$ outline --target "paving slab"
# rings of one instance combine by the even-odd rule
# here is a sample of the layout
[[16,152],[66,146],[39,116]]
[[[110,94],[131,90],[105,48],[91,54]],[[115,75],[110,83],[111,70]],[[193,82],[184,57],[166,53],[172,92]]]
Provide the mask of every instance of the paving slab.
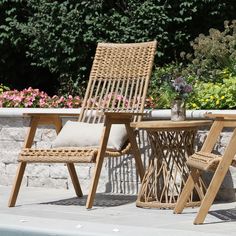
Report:
[[0,236],[12,236],[16,235],[25,236],[36,236],[53,235],[64,236],[107,235],[124,236],[129,235],[142,236],[146,234],[147,236],[172,235],[190,236],[193,235],[203,236],[207,235],[214,236],[227,235],[231,236],[235,235],[236,229],[236,202],[228,203],[214,204],[203,225],[193,225],[193,220],[199,208],[189,208],[185,209],[183,214],[175,215],[172,210],[156,209],[146,209],[135,207],[136,196],[132,195],[120,195],[109,193],[98,193],[96,199],[94,206],[90,211],[85,208],[86,196],[81,199],[77,198],[72,190],[39,188],[21,188],[16,207],[8,208],[7,204],[10,191],[10,187],[0,186]]

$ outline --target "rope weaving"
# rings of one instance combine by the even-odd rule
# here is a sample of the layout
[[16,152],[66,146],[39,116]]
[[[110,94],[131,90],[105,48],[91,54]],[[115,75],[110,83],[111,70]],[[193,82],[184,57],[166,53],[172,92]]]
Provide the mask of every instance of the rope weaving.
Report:
[[[187,163],[190,167],[192,167],[205,171],[212,171],[214,172],[218,166],[218,165],[222,158],[222,156],[211,153],[199,152],[197,152],[188,158]],[[236,166],[236,159],[234,156],[234,158],[231,165]]]

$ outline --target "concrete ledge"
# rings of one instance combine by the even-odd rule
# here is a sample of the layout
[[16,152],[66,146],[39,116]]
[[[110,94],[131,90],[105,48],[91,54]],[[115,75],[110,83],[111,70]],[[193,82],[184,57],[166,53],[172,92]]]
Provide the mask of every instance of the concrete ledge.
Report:
[[54,114],[58,113],[65,114],[72,114],[70,113],[76,114],[80,114],[80,108],[69,108],[71,109],[63,108],[0,108],[0,117],[20,117],[24,116],[24,113],[50,113]]
[[[22,117],[24,113],[50,113],[54,114],[59,113],[64,114],[64,115],[73,113],[74,114],[79,114],[80,112],[80,108],[0,108],[0,117]],[[223,114],[236,114],[236,110],[187,110],[186,114],[187,118],[192,119],[200,119],[204,118],[204,114],[208,113]],[[171,114],[171,113],[170,109],[157,109],[151,110],[147,109],[144,111],[150,114],[150,119],[169,119]]]

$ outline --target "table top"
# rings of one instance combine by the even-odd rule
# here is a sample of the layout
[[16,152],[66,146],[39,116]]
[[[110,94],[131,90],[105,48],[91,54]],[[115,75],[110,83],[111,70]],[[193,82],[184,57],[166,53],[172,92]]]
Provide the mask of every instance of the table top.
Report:
[[192,128],[205,126],[209,126],[214,122],[211,120],[190,120],[180,121],[163,120],[159,120],[155,121],[150,121],[132,122],[130,127],[143,129],[162,128]]
[[236,114],[218,114],[216,113],[214,114],[209,113],[205,115],[206,117],[218,119],[217,118],[219,119],[220,118],[228,120],[236,120]]

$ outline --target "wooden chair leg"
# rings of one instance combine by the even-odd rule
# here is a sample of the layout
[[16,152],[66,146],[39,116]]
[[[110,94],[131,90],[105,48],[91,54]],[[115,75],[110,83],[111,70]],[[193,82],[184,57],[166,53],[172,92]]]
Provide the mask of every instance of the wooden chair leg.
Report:
[[194,188],[195,184],[199,180],[200,172],[196,169],[192,169],[185,185],[178,200],[174,209],[174,213],[177,214],[183,213],[182,212],[183,210],[191,193]]
[[83,197],[82,189],[81,188],[78,177],[76,172],[75,167],[73,163],[67,163],[67,167],[71,178],[72,182],[73,185],[77,196],[79,197]]
[[131,144],[132,150],[134,156],[137,169],[138,173],[142,182],[144,176],[144,172],[145,173],[142,161],[141,156],[138,145],[137,144],[135,135],[133,130],[130,126],[129,124],[125,124],[128,137]]
[[[20,162],[18,166],[18,167],[15,179],[10,196],[8,204],[9,207],[14,207],[16,202],[20,187],[24,173],[26,166],[27,163],[25,162]],[[36,131],[38,123],[40,119],[41,118],[33,116],[32,118],[31,116],[30,126],[27,133],[24,144],[23,148],[30,148],[32,145]]]
[[202,200],[200,208],[194,221],[194,224],[202,224],[204,221],[211,206],[222,183],[226,173],[223,175],[218,175],[220,174],[216,171],[212,180],[205,195],[204,199]]
[[10,196],[8,204],[9,207],[14,207],[16,202],[19,191],[23,177],[25,169],[27,163],[26,162],[23,162],[19,163],[16,176],[15,179]]
[[221,160],[216,170],[209,186],[205,195],[204,199],[203,199],[201,204],[200,209],[194,221],[194,224],[201,224],[203,223],[210,208],[223,181],[231,163],[236,152],[236,144],[235,146],[236,140],[236,129],[235,129],[229,143]]
[[97,156],[95,169],[94,173],[91,187],[89,192],[88,197],[86,204],[86,208],[88,209],[92,208],[94,201],[95,196],[101,171],[105,155],[105,154],[107,143],[108,140],[111,127],[111,123],[110,122],[106,122],[101,141],[101,145]]

